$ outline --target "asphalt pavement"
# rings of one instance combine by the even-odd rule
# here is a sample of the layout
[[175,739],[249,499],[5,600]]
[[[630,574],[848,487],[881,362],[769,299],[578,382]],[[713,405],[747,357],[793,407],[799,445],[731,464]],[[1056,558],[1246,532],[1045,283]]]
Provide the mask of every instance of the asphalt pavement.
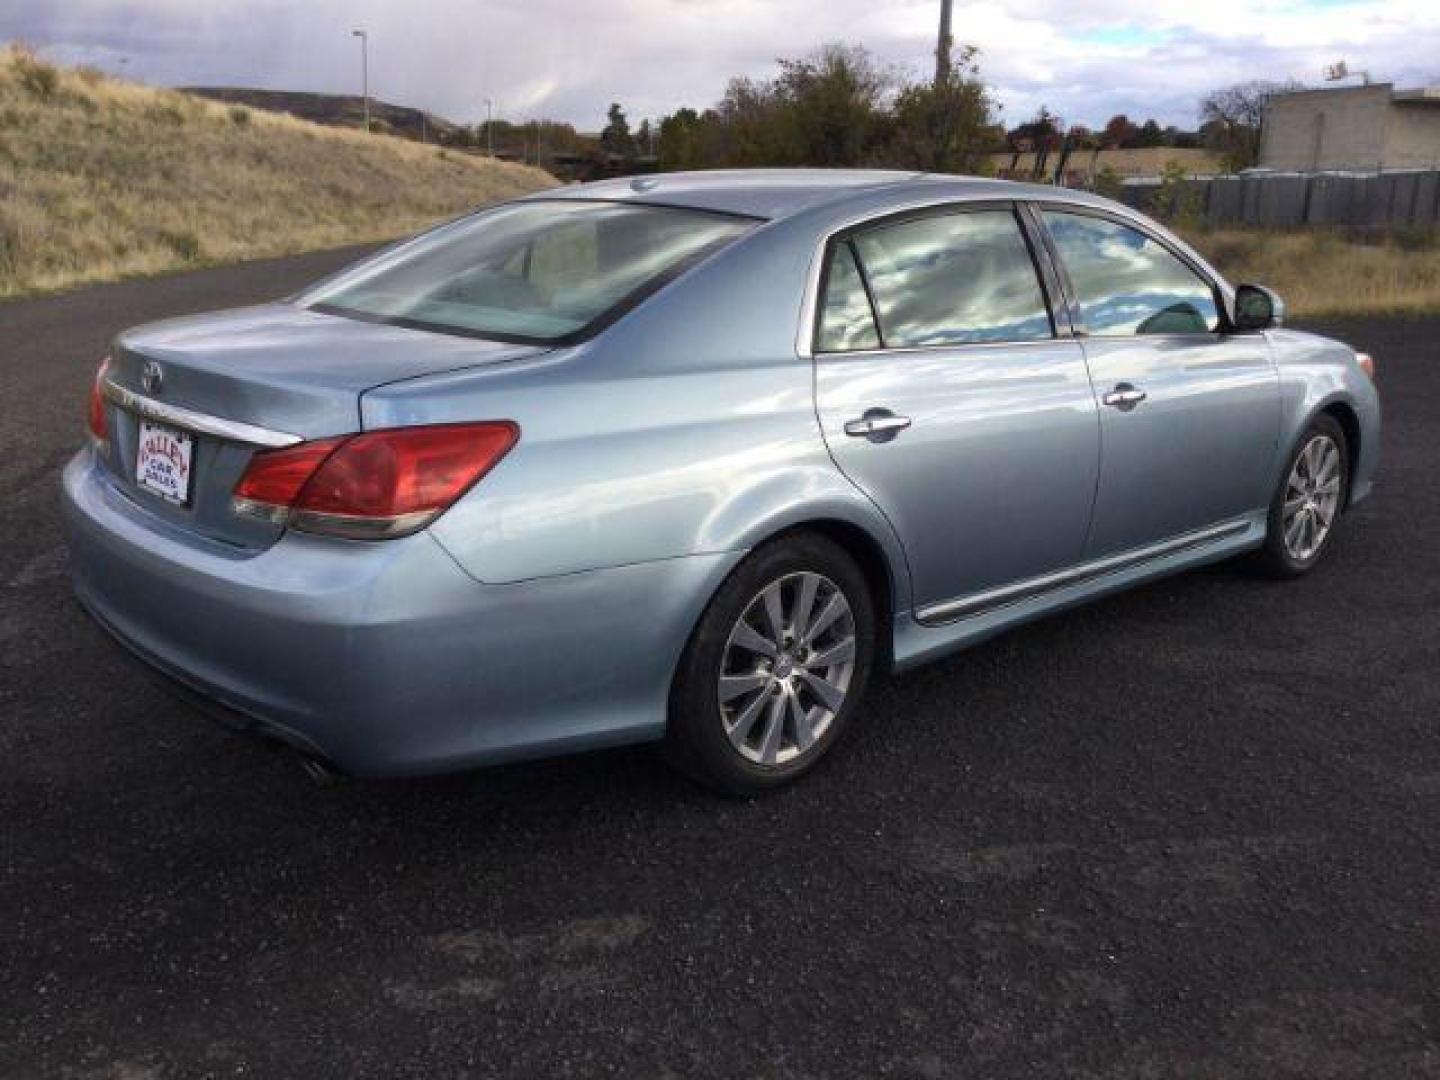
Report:
[[122,654],[69,597],[57,517],[58,470],[82,439],[86,388],[110,335],[133,322],[282,295],[345,261],[352,251],[259,263],[0,305],[0,1077],[396,1076],[855,1077],[1402,1077],[1440,1074],[1440,319],[1358,322],[1333,329],[1377,357],[1385,406],[1384,459],[1375,496],[1347,517],[1327,562],[1306,580],[1276,585],[1226,565],[1182,576],[1020,629],[969,652],[875,687],[854,739],[803,784],[757,802],[724,801],[686,784],[643,747],[419,782],[314,785],[290,758],[211,726]]

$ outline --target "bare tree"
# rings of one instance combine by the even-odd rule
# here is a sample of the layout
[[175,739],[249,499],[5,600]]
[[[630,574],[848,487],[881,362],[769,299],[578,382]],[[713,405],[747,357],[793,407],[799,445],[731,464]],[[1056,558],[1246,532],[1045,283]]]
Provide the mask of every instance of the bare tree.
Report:
[[1300,89],[1301,84],[1292,80],[1281,82],[1253,80],[1217,89],[1205,97],[1201,104],[1200,113],[1207,146],[1221,153],[1227,168],[1236,171],[1255,165],[1259,157],[1262,124],[1269,99],[1275,94]]

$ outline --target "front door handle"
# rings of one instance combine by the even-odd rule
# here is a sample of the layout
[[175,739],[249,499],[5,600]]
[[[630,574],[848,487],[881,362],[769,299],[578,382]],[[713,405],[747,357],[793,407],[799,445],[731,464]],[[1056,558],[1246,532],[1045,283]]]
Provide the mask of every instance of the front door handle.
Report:
[[1127,382],[1122,382],[1102,397],[1103,404],[1127,412],[1132,410],[1147,398],[1147,393]]
[[866,411],[860,418],[847,421],[844,425],[844,431],[849,436],[866,438],[873,442],[882,442],[891,440],[901,431],[911,426],[912,420],[908,417],[897,415],[887,409],[873,408]]

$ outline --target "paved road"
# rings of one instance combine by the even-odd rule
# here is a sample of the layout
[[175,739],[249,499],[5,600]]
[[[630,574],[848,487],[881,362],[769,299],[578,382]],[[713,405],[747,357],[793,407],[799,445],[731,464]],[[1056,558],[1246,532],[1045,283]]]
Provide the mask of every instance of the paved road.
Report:
[[1351,325],[1345,333],[1378,355],[1388,410],[1380,491],[1350,518],[1329,562],[1306,582],[1276,586],[1220,566],[1035,625],[877,689],[859,737],[803,786],[755,803],[718,801],[670,775],[647,751],[622,751],[426,782],[316,788],[286,758],[217,730],[174,702],[94,629],[67,596],[55,514],[57,469],[80,437],[85,387],[108,335],[129,322],[283,293],[338,261],[333,255],[254,265],[0,306],[0,869],[0,1075],[113,1077],[443,1075],[580,1076],[1403,1076],[1440,1074],[1440,355],[1440,322]]

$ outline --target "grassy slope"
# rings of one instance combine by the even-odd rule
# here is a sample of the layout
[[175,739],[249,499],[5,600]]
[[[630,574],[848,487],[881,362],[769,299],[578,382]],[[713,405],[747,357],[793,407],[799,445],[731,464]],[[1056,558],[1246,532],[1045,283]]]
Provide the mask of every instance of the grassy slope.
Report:
[[1233,283],[1251,282],[1271,286],[1283,297],[1290,315],[1308,316],[1432,314],[1440,311],[1440,239],[1433,235],[1359,241],[1328,231],[1296,231],[1218,230],[1210,232],[1188,232],[1187,237]]
[[555,181],[543,171],[450,153],[393,138],[325,127],[255,110],[235,109],[179,93],[114,81],[90,71],[58,70],[16,49],[0,50],[0,297],[171,270],[202,263],[249,259],[395,236],[479,204],[551,185]]

